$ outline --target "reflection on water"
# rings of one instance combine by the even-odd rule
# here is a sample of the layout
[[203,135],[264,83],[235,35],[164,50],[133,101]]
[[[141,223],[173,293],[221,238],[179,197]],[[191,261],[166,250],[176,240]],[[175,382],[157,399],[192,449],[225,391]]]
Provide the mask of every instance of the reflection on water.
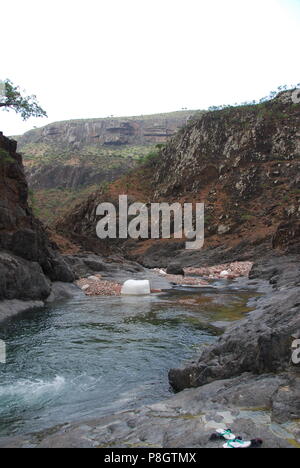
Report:
[[250,291],[240,292],[222,287],[215,290],[210,288],[201,291],[182,288],[162,295],[147,297],[97,298],[79,297],[36,311],[31,311],[9,321],[1,328],[0,338],[7,341],[7,365],[0,365],[0,435],[37,431],[61,423],[93,417],[123,409],[128,409],[166,397],[169,393],[167,374],[170,367],[177,366],[190,357],[203,346],[214,341],[219,332],[210,323],[214,321],[238,319],[247,311],[246,305]]

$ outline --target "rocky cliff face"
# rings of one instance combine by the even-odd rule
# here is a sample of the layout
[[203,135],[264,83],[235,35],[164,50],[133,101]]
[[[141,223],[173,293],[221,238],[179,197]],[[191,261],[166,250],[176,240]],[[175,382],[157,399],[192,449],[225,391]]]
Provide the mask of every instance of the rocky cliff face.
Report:
[[29,300],[39,300],[47,298],[51,290],[51,281],[62,281],[69,282],[74,280],[73,274],[58,252],[56,246],[50,242],[41,222],[34,217],[28,205],[28,188],[23,169],[22,158],[16,151],[16,142],[8,139],[0,132],[0,301],[16,299]]
[[164,152],[164,156],[156,172],[154,180],[157,185],[155,193],[157,197],[175,194],[179,195],[184,194],[187,190],[198,193],[211,184],[217,192],[217,197],[221,191],[234,202],[248,200],[256,197],[269,187],[283,187],[285,182],[289,182],[288,189],[299,189],[300,132],[299,125],[300,120],[299,105],[293,105],[292,94],[288,92],[280,95],[273,101],[262,105],[248,106],[207,113],[200,119],[177,134],[172,140]]
[[177,130],[183,126],[191,115],[195,113],[194,111],[181,111],[172,113],[135,117],[74,120],[54,123],[39,129],[35,129],[25,133],[22,137],[18,137],[19,147],[21,151],[28,145],[32,143],[46,145],[52,145],[56,148],[75,150],[81,150],[88,146],[99,147],[110,147],[148,145],[165,142],[167,138],[175,134]]
[[110,182],[116,180],[135,166],[134,162],[130,160],[120,161],[114,166],[94,167],[88,164],[77,164],[67,163],[59,165],[52,164],[32,166],[25,169],[26,176],[30,184],[31,189],[35,191],[60,188],[59,189],[77,190],[82,188]]
[[35,190],[59,188],[75,189],[101,183],[106,181],[111,182],[130,170],[136,165],[138,159],[149,152],[153,145],[166,142],[181,127],[186,123],[192,112],[176,112],[172,114],[162,114],[154,116],[135,117],[120,119],[114,118],[71,121],[54,123],[39,129],[32,130],[17,138],[19,150],[23,153],[24,157],[26,174],[30,187]]
[[189,111],[181,111],[172,113],[138,117],[77,120],[53,123],[42,128],[30,131],[17,138],[19,149],[23,155],[26,176],[30,187],[34,195],[36,214],[45,222],[49,224],[64,211],[63,200],[66,206],[72,204],[76,192],[77,201],[83,200],[86,194],[94,191],[95,187],[116,180],[137,166],[139,160],[150,152],[156,144],[164,143],[181,128],[195,112]]
[[300,105],[293,103],[290,92],[285,92],[272,101],[259,105],[238,107],[207,113],[191,121],[172,138],[156,161],[111,186],[104,195],[98,192],[58,224],[59,229],[71,236],[75,235],[96,248],[102,249],[102,243],[96,239],[95,228],[97,221],[95,210],[100,201],[116,200],[119,193],[127,193],[134,201],[205,202],[205,244],[203,250],[188,252],[184,250],[184,240],[147,240],[136,242],[130,240],[123,245],[129,255],[148,266],[166,266],[175,260],[183,266],[194,266],[205,263],[210,264],[227,261],[257,258],[270,247],[274,236],[273,247],[282,250],[292,245],[295,252],[299,247],[299,230],[298,226],[300,215]]

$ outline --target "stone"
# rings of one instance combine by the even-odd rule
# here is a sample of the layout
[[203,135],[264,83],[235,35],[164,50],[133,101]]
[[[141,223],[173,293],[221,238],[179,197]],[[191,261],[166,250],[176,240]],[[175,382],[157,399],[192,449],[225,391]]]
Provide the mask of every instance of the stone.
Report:
[[30,262],[14,255],[0,251],[0,300],[10,299],[31,300],[43,300],[47,298],[51,291],[50,281],[45,276],[40,265],[36,262]]
[[273,403],[272,412],[273,420],[279,423],[285,423],[289,421],[300,421],[300,374],[298,375],[291,375],[287,383],[279,387],[273,399]]
[[168,265],[166,272],[167,274],[174,275],[180,275],[184,276],[184,271],[182,267],[179,263],[175,263]]
[[230,232],[231,228],[230,226],[221,224],[221,225],[218,226],[218,233],[219,235],[226,234]]
[[75,296],[82,295],[81,289],[79,288],[74,284],[67,283],[61,282],[54,282],[51,286],[51,292],[49,296],[47,298],[45,302],[48,303],[53,303],[55,302],[69,299]]

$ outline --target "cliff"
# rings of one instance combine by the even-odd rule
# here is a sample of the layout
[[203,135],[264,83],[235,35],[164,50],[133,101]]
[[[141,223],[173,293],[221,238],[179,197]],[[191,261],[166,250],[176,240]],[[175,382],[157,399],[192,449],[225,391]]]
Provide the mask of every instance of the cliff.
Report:
[[180,111],[172,113],[135,117],[74,120],[54,123],[41,128],[32,130],[21,136],[15,137],[18,141],[18,147],[23,156],[26,175],[31,191],[32,205],[36,213],[44,222],[51,223],[57,216],[62,214],[67,206],[72,204],[76,195],[76,202],[81,201],[98,187],[106,183],[114,181],[137,166],[140,160],[145,156],[158,144],[164,143],[182,127],[196,111]]
[[284,92],[275,99],[259,105],[243,106],[206,113],[188,122],[168,143],[159,156],[148,164],[111,185],[105,193],[98,191],[57,223],[58,230],[96,249],[103,249],[103,243],[96,239],[95,227],[97,222],[95,210],[100,201],[117,201],[118,194],[127,193],[132,201],[205,202],[205,244],[203,250],[188,252],[184,250],[184,239],[127,241],[119,244],[129,256],[150,267],[166,266],[175,261],[185,266],[258,258],[272,245],[281,251],[293,245],[294,252],[299,248],[299,237],[300,163],[300,105],[292,103],[291,92]]
[[60,150],[79,151],[91,146],[96,148],[107,147],[113,147],[153,145],[160,143],[165,142],[167,138],[175,134],[178,129],[183,126],[190,117],[196,111],[178,111],[178,112],[135,117],[88,119],[64,121],[53,123],[41,128],[32,130],[18,138],[20,150],[30,157],[33,153],[28,145],[35,144],[40,146],[41,153],[47,154],[47,145],[56,150]]
[[[16,142],[7,138],[0,132],[0,301],[7,300],[45,300],[51,292],[51,281],[71,282],[74,278],[73,274],[59,253],[56,245],[50,242],[43,226],[39,220],[35,218],[28,204],[28,186],[25,178],[21,156],[16,151]],[[2,310],[0,306],[0,318],[2,318]],[[8,310],[10,305],[6,303],[6,307]]]

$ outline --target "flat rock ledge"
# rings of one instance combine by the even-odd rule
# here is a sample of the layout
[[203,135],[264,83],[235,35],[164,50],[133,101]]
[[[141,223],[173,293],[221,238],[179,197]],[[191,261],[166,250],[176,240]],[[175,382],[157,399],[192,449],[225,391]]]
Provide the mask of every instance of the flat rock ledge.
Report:
[[300,375],[300,367],[292,364],[292,349],[293,343],[300,335],[300,256],[293,256],[273,257],[256,264],[250,272],[250,280],[268,280],[271,288],[267,294],[257,299],[254,311],[248,314],[245,319],[233,323],[215,343],[205,349],[199,357],[183,368],[171,369],[169,373],[169,382],[175,391],[180,391],[186,388],[202,386],[216,380],[229,379],[250,372],[257,374],[286,372],[292,369]]
[[21,313],[31,309],[39,308],[44,306],[44,301],[24,301],[15,299],[13,300],[5,300],[0,302],[0,322],[11,318]]
[[209,441],[211,433],[222,427],[230,427],[235,434],[246,439],[260,438],[264,440],[263,448],[300,448],[300,424],[294,413],[294,404],[300,389],[300,381],[295,376],[286,374],[254,376],[248,373],[234,379],[219,381],[194,389],[188,389],[162,402],[145,406],[137,410],[121,412],[85,422],[66,424],[37,433],[25,436],[0,439],[0,448],[135,448],[139,447],[154,448],[222,448],[222,443]]

